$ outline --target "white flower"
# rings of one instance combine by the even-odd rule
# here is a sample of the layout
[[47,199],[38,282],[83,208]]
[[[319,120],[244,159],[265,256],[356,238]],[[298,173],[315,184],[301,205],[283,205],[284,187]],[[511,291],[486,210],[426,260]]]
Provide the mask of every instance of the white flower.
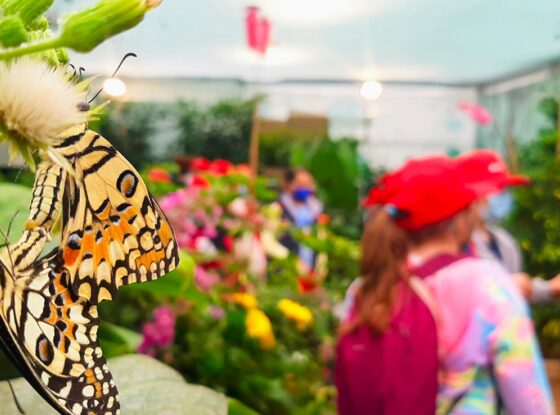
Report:
[[31,144],[52,146],[59,142],[61,133],[72,126],[85,123],[87,119],[87,112],[83,112],[78,109],[78,104],[86,100],[86,93],[71,82],[63,69],[50,67],[47,63],[29,58],[24,58],[8,63],[0,63],[0,124],[10,133],[15,134],[15,138],[25,139]]

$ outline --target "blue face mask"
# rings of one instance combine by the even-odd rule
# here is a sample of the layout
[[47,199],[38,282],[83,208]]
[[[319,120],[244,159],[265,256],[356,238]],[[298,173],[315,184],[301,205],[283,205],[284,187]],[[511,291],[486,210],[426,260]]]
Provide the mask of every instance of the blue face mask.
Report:
[[488,197],[488,208],[485,215],[485,220],[491,223],[497,224],[503,221],[508,216],[511,211],[513,207],[514,201],[511,192],[506,190],[498,194]]
[[308,188],[297,188],[292,191],[293,198],[297,201],[302,202],[306,202],[313,194],[313,190],[312,190]]

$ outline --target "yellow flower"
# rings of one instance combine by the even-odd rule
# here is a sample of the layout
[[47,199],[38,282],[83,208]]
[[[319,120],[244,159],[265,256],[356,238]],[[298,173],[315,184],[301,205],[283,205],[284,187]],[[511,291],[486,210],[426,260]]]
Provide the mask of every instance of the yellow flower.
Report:
[[272,349],[275,345],[275,339],[270,320],[263,311],[257,308],[252,308],[248,310],[246,320],[246,327],[248,336],[257,340],[260,342],[262,348],[267,349]]
[[308,326],[312,324],[314,319],[312,313],[310,309],[292,300],[288,299],[283,299],[278,302],[278,307],[285,317],[295,322],[299,330],[305,330]]
[[248,310],[253,309],[258,307],[258,302],[257,298],[253,295],[246,293],[233,293],[235,294],[231,294],[231,301],[242,306],[246,309]]

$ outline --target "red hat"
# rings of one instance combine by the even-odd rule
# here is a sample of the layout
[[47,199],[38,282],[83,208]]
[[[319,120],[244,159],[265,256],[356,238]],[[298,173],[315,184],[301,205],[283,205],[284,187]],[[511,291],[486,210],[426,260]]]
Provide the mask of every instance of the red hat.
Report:
[[514,175],[510,173],[502,157],[496,151],[480,149],[463,154],[455,159],[458,174],[469,188],[476,192],[479,197],[483,197],[502,191],[505,187],[525,185],[530,184],[531,180],[528,177],[520,175]]
[[452,168],[452,160],[448,157],[444,155],[432,155],[414,158],[408,161],[401,167],[393,172],[387,173],[380,178],[375,186],[371,188],[369,193],[362,203],[363,207],[369,207],[386,203],[399,191],[406,186],[409,181],[415,177],[422,174],[436,174],[443,169]]
[[425,172],[412,177],[403,188],[394,195],[386,204],[386,208],[395,219],[397,224],[402,228],[409,231],[418,231],[426,227],[450,218],[466,208],[477,199],[477,195],[471,190],[467,188],[457,175],[454,168],[447,166],[440,166],[440,168]]

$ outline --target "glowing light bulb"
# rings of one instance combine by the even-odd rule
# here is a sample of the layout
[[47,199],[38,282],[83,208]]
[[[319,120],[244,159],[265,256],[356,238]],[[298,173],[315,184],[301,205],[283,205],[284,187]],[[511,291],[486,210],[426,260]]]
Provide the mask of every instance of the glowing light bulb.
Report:
[[379,99],[383,92],[382,84],[374,80],[370,80],[363,83],[360,89],[360,94],[364,99],[372,101]]
[[114,97],[120,97],[125,95],[127,91],[126,84],[121,80],[117,78],[110,78],[105,80],[103,84],[103,91],[108,95]]

